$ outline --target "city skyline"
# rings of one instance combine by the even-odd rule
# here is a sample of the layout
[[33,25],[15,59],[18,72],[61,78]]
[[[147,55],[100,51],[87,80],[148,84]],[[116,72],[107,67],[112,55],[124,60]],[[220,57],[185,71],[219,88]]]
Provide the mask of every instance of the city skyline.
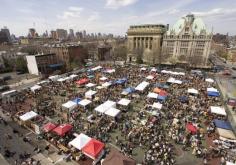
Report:
[[176,0],[159,1],[149,0],[148,2],[143,0],[96,0],[95,2],[92,0],[72,0],[66,1],[58,0],[48,1],[44,0],[40,1],[32,0],[1,0],[1,4],[0,8],[1,12],[0,17],[0,23],[1,27],[6,26],[10,29],[11,34],[27,36],[29,28],[35,28],[38,33],[41,34],[48,30],[55,30],[58,28],[62,28],[67,30],[74,29],[74,32],[84,30],[84,29],[90,33],[112,33],[116,35],[125,35],[129,26],[135,24],[170,24],[171,27],[180,17],[190,13],[192,13],[202,18],[209,29],[213,29],[214,33],[225,33],[229,32],[230,35],[236,35],[235,27],[236,1],[232,0],[221,1],[219,0],[212,1],[194,0],[186,0],[174,1]]

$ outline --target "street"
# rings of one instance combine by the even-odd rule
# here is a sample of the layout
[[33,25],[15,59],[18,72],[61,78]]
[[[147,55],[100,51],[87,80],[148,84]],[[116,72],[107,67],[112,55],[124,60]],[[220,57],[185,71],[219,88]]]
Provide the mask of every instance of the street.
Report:
[[[0,130],[1,134],[0,139],[0,151],[3,157],[7,160],[9,164],[14,165],[16,160],[19,163],[23,161],[25,159],[21,159],[19,158],[23,155],[29,155],[29,157],[33,158],[38,161],[43,165],[51,165],[55,164],[60,165],[72,165],[75,163],[73,162],[65,162],[62,158],[66,155],[58,155],[57,153],[57,149],[56,149],[52,146],[51,145],[48,154],[45,150],[45,146],[46,147],[48,143],[47,143],[43,140],[37,140],[36,135],[30,131],[20,126],[16,123],[12,121],[9,117],[2,113],[1,106],[0,108],[0,117],[5,120],[8,124],[4,124],[3,120],[1,120],[0,125]],[[30,139],[30,142],[24,142],[22,138],[27,137]],[[33,150],[37,147],[42,151],[38,153]],[[5,156],[6,151],[7,149],[10,153],[10,157]],[[18,133],[13,133],[13,129],[17,131]],[[56,163],[51,163],[54,162]]]

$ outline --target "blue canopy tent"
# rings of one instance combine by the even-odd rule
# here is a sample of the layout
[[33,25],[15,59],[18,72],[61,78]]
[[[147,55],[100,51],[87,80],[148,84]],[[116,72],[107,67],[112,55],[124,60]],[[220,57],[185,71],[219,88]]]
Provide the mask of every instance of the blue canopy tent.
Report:
[[214,119],[214,123],[216,127],[229,130],[232,130],[232,126],[231,126],[230,122],[222,120]]
[[158,95],[157,99],[163,101],[165,101],[167,97],[168,96],[164,96]]
[[88,75],[87,77],[90,79],[94,78],[94,75]]
[[219,97],[221,95],[219,94],[221,93],[217,92],[210,91],[206,93],[208,93],[208,96]]
[[180,96],[179,99],[180,102],[185,103],[188,101],[188,97],[186,96]]
[[83,99],[79,98],[76,98],[72,101],[75,102],[77,104]]
[[121,78],[123,79],[118,79],[118,80],[114,82],[117,84],[123,84],[128,80],[125,78]]
[[168,89],[170,87],[164,83],[157,83],[153,86],[156,87],[166,89]]
[[135,92],[135,88],[131,87],[127,87],[129,88],[124,89],[124,93],[125,92],[129,94]]

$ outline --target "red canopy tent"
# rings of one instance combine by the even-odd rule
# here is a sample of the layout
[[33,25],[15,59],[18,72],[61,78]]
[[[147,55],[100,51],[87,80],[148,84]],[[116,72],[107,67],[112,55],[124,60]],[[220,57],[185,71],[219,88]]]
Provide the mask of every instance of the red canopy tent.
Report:
[[197,129],[193,124],[189,123],[186,125],[186,129],[192,133],[196,134],[195,133],[197,132]]
[[81,85],[83,85],[89,82],[89,79],[85,78],[81,79],[77,81],[76,80],[76,84]]
[[168,93],[166,91],[162,90],[159,92],[160,97],[161,96],[166,96]]
[[48,123],[47,124],[43,126],[43,130],[46,132],[49,132],[55,128],[56,128],[56,125],[50,122]]
[[99,155],[103,149],[105,145],[103,145],[105,144],[95,139],[91,139],[82,149],[82,152],[86,155],[93,159],[96,159]]
[[73,128],[72,125],[68,124],[63,124],[59,126],[54,129],[53,128],[53,132],[54,132],[60,136],[63,136]]

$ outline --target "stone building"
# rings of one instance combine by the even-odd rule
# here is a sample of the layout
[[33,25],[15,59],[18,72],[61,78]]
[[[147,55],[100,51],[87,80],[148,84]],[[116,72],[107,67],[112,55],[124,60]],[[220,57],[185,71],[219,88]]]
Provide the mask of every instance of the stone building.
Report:
[[130,26],[127,33],[128,35],[128,47],[127,62],[137,62],[141,61],[146,63],[153,64],[157,63],[158,57],[160,56],[162,44],[162,37],[166,30],[166,26],[164,25],[141,25],[137,26]]
[[64,63],[67,69],[70,68],[72,63],[80,63],[80,64],[84,63],[84,60],[88,58],[88,53],[86,49],[81,45],[77,44],[55,44],[50,47],[50,53],[55,53],[57,58]]
[[202,19],[201,18],[197,18],[193,15],[188,15],[180,19],[175,23],[173,27],[164,34],[162,48],[161,59],[160,63],[166,63],[177,64],[175,63],[183,64],[187,64],[192,67],[199,67],[203,68],[207,67],[208,59],[209,53],[210,55],[211,43],[213,34],[207,29]]

